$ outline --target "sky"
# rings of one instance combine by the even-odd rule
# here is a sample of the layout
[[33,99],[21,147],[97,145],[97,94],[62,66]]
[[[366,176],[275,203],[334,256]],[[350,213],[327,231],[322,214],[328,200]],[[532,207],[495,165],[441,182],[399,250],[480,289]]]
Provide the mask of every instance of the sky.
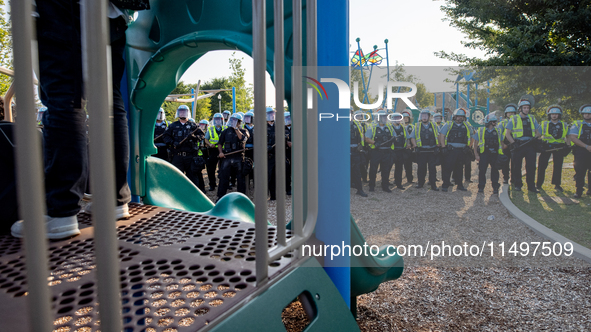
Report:
[[[388,47],[389,57],[391,65],[397,61],[406,66],[419,66],[424,67],[415,73],[410,67],[408,71],[417,74],[425,83],[443,80],[441,68],[432,68],[430,79],[425,77],[425,66],[453,66],[458,64],[435,56],[434,52],[445,50],[447,52],[463,53],[472,56],[484,56],[483,52],[467,49],[461,43],[465,36],[447,22],[441,21],[446,17],[440,8],[444,1],[422,0],[350,0],[350,28],[349,35],[352,53],[358,48],[355,39],[359,37],[362,50],[366,53],[372,50],[374,44],[383,49],[385,39],[389,40]],[[208,53],[197,61],[186,71],[181,80],[187,83],[196,83],[200,80],[204,82],[216,77],[231,75],[228,60],[234,51],[217,51]],[[253,59],[244,53],[237,51],[238,57],[242,57],[248,83],[253,84]],[[267,106],[275,107],[274,87],[267,73],[266,92]],[[453,90],[453,85],[442,83],[433,85],[427,84],[428,89],[433,92]],[[381,55],[385,57],[385,51],[380,51]],[[442,79],[433,79],[434,75]]]

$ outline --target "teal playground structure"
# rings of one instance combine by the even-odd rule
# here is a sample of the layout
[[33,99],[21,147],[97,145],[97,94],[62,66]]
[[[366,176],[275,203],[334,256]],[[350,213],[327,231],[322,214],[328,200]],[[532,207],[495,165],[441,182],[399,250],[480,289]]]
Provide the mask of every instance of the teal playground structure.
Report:
[[[301,77],[338,77],[348,83],[349,73],[341,68],[348,66],[348,1],[312,0],[223,0],[150,0],[150,10],[141,11],[127,30],[127,88],[131,154],[130,185],[136,203],[130,207],[131,220],[117,222],[120,280],[122,312],[104,316],[96,310],[97,293],[92,278],[99,278],[95,270],[77,261],[72,267],[65,267],[69,261],[93,255],[91,249],[95,234],[89,215],[78,216],[87,223],[80,237],[52,244],[49,249],[51,274],[76,267],[89,272],[76,280],[48,286],[52,297],[51,309],[56,327],[74,327],[75,321],[63,317],[76,316],[80,310],[88,310],[88,326],[92,332],[101,328],[98,319],[115,327],[120,319],[122,331],[208,330],[217,331],[285,331],[281,318],[283,309],[298,298],[311,321],[305,331],[356,331],[356,297],[375,290],[383,282],[399,278],[403,271],[403,260],[399,255],[390,256],[383,247],[377,256],[310,257],[301,255],[301,245],[336,246],[363,246],[366,242],[350,213],[349,122],[318,122],[317,113],[327,109],[347,117],[350,109],[339,109],[337,98],[307,104]],[[293,139],[293,215],[288,227],[280,217],[276,227],[267,224],[267,194],[266,153],[255,152],[255,204],[240,193],[227,194],[216,205],[171,164],[151,156],[157,152],[154,142],[154,123],[160,106],[188,68],[206,53],[218,50],[239,50],[253,57],[255,64],[255,114],[264,114],[264,71],[268,72],[276,85],[278,101],[287,100],[294,124]],[[0,294],[0,311],[4,310],[5,324],[11,331],[30,326],[18,314],[28,298],[19,289]],[[1,275],[19,265],[19,253],[3,253],[0,257]],[[265,135],[255,135],[255,146],[266,152]],[[264,117],[258,116],[254,125],[260,129],[266,125]],[[337,96],[336,86],[327,85],[328,95]],[[278,185],[284,182],[284,173],[278,171]],[[50,260],[68,251],[76,254]]]

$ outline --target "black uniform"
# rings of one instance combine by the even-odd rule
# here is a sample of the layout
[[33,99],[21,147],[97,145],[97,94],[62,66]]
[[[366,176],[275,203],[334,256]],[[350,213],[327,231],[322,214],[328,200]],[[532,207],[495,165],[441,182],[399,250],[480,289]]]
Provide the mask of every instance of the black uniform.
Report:
[[363,128],[361,123],[354,121],[350,121],[350,147],[351,169],[351,186],[359,191],[363,191],[362,186],[361,172],[362,164],[362,152],[359,151],[362,147],[363,133]]
[[285,128],[286,150],[285,154],[286,158],[286,193],[287,195],[291,195],[291,181],[292,183],[291,174],[291,148],[287,146],[287,142],[291,142],[291,128],[286,126]]
[[[246,142],[246,146],[245,157],[254,160],[254,153],[253,149],[254,143],[253,137],[254,133],[254,125],[252,128],[248,128],[248,125],[243,128],[248,131],[249,135],[249,136]],[[253,174],[254,176],[253,170],[250,170],[249,174],[248,172],[249,179],[253,179]],[[248,182],[247,185],[249,185]]]
[[436,187],[436,161],[437,157],[435,152],[437,144],[436,136],[437,132],[436,125],[429,121],[427,129],[421,122],[416,126],[414,135],[416,141],[419,136],[421,139],[421,146],[417,148],[417,163],[418,171],[417,178],[418,186],[421,187],[424,185],[428,169],[429,175],[429,181],[430,185],[434,190]]
[[268,184],[270,195],[270,200],[276,200],[276,181],[275,176],[276,178],[275,151],[275,126],[267,123],[267,140],[268,162]]
[[[575,179],[576,185],[576,192],[578,195],[582,195],[585,183],[585,175],[589,172],[591,172],[591,152],[584,148],[576,145],[573,152],[574,156]],[[591,145],[591,126],[582,123],[581,126],[583,126],[579,140],[587,145]],[[589,178],[589,190],[591,193],[591,178]]]
[[454,147],[448,143],[456,143],[469,145],[469,139],[467,135],[467,124],[463,123],[459,126],[454,122],[450,122],[448,129],[449,133],[447,142],[448,144],[446,148],[447,151],[442,164],[442,173],[443,181],[442,188],[447,188],[451,186],[450,178],[453,171],[455,184],[460,188],[463,188],[463,167],[465,163],[466,155],[464,147]]
[[[155,124],[154,136],[155,140],[154,143],[158,150],[157,154],[154,155],[154,156],[164,160],[169,161],[169,157],[168,153],[167,144],[164,142],[163,135],[166,130],[167,126],[167,123],[163,121],[163,122]],[[157,137],[161,137],[157,139],[156,140]]]
[[[197,157],[198,145],[199,137],[204,135],[202,131],[198,130],[198,126],[194,122],[188,121],[184,124],[179,121],[174,121],[166,130],[163,137],[165,144],[171,147],[171,155],[172,153],[171,163],[187,176],[197,187],[204,188],[195,175],[192,167],[193,157]],[[198,132],[193,133],[196,129]]]
[[[219,180],[220,180],[217,194],[218,199],[225,195],[227,190],[229,187],[230,178],[232,170],[235,170],[237,182],[237,190],[242,193],[246,194],[245,176],[242,172],[243,160],[243,153],[235,153],[222,159],[220,163]],[[224,130],[220,136],[219,144],[222,148],[222,153],[227,154],[244,149],[244,144],[248,138],[248,131],[240,128],[236,129],[230,127]],[[238,129],[242,134],[242,139],[240,139],[236,133]]]
[[[479,179],[478,186],[479,190],[483,190],[486,185],[486,172],[489,164],[491,168],[491,179],[493,190],[497,192],[500,186],[499,181],[499,170],[497,167],[497,160],[499,148],[499,138],[502,134],[500,130],[494,127],[492,131],[490,131],[485,128],[479,129],[484,131],[484,151],[480,153],[480,145],[483,142],[479,142],[479,152],[480,160],[478,164],[479,172]],[[479,139],[480,135],[478,135]]]
[[[414,178],[413,175],[413,171],[412,166],[413,162],[411,154],[409,151],[407,151],[403,152],[407,154],[407,155],[403,163],[407,181],[408,183],[412,183]],[[407,134],[411,134],[413,130],[413,126],[410,124],[406,125],[405,125],[407,132]]]
[[[212,192],[216,187],[216,169],[219,165],[218,157],[219,153],[217,148],[217,144],[214,144],[214,147],[208,149],[208,157],[206,166],[210,188]],[[214,129],[218,136],[220,136],[224,129],[220,126],[219,128],[214,126]],[[211,132],[212,131],[211,127],[207,129]],[[211,142],[211,138],[210,136],[210,144]]]
[[[369,173],[369,185],[370,191],[374,191],[378,166],[380,167],[381,175],[381,186],[383,191],[389,192],[389,175],[391,168],[392,151],[391,146],[393,144],[392,139],[393,136],[391,127],[387,125],[381,127],[377,125],[372,128],[375,143],[375,147],[371,149],[370,156],[371,159]],[[382,146],[379,145],[383,142]]]
[[407,140],[405,136],[405,129],[402,125],[397,127],[393,126],[392,128],[394,131],[395,136],[394,145],[395,148],[393,154],[392,162],[394,169],[394,182],[397,187],[401,187],[402,179],[402,173],[405,161],[409,159],[407,147]]
[[[542,152],[538,158],[538,170],[536,186],[541,188],[545,180],[545,173],[549,163],[550,156],[553,156],[553,165],[552,184],[557,186],[561,185],[562,170],[564,157],[565,157],[564,150],[558,150],[560,151]],[[569,128],[565,126],[561,120],[556,123],[550,121],[548,124],[548,133],[551,134],[554,139],[562,139],[566,127],[567,132]],[[549,150],[559,148],[565,145],[564,143],[549,143]]]

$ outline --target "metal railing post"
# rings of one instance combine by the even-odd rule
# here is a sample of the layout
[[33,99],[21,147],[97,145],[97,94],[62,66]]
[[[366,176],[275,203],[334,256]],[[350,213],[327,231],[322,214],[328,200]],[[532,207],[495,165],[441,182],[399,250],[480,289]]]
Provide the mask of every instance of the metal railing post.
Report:
[[97,272],[98,297],[100,305],[101,331],[117,332],[122,330],[118,251],[115,219],[115,188],[112,110],[113,102],[111,83],[110,53],[108,43],[107,0],[85,0],[81,3],[83,64],[83,74],[87,99],[87,109],[92,118],[89,122],[90,160],[90,177],[93,190],[93,214],[95,249]]
[[284,7],[283,0],[275,0],[274,5],[274,62],[275,84],[276,91],[275,98],[277,114],[275,123],[276,149],[275,161],[276,167],[276,183],[277,235],[279,244],[285,246],[286,242],[286,219],[285,215],[286,211],[285,201],[286,191],[286,186],[285,182],[286,178],[285,134],[284,103],[285,76],[284,71]]
[[[307,110],[307,183],[307,219],[316,219],[318,211],[318,114],[317,96],[312,93],[313,106]],[[307,0],[306,5],[306,9],[307,19],[306,23],[307,45],[307,62],[306,66],[307,76],[317,78],[317,4],[316,0]]]
[[45,194],[43,178],[41,154],[41,144],[35,124],[33,85],[33,74],[31,44],[33,37],[33,24],[31,12],[32,5],[31,0],[11,1],[11,15],[13,27],[13,36],[15,79],[15,91],[19,101],[19,112],[15,130],[16,152],[16,161],[19,208],[20,217],[24,220],[24,238],[27,273],[28,293],[27,299],[30,316],[29,320],[32,331],[52,331],[51,300],[47,279],[49,275],[49,269],[47,253],[46,226],[44,221],[45,207]]
[[254,136],[254,162],[256,166],[254,169],[255,183],[255,192],[254,196],[255,210],[255,234],[256,242],[255,246],[256,260],[256,273],[257,285],[263,284],[267,281],[268,275],[267,226],[267,181],[268,177],[267,170],[268,165],[267,160],[267,131],[265,99],[266,48],[266,37],[265,0],[252,0],[253,10],[253,48],[254,70],[254,85],[256,88],[254,92],[254,122],[259,134]]

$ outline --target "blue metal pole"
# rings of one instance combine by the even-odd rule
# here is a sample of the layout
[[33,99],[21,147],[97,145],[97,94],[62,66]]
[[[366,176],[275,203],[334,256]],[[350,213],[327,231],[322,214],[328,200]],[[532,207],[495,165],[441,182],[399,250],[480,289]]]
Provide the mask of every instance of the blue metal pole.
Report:
[[[365,83],[363,71],[363,67],[362,60],[363,60],[362,53],[360,46],[360,38],[357,38],[356,41],[358,45],[358,51],[360,58],[359,64],[359,68],[362,80],[364,96],[363,101],[365,104],[367,98],[368,101],[369,100]],[[357,93],[356,91],[353,93]]]
[[[388,49],[388,39],[386,39],[384,40],[386,53],[387,71],[387,82],[391,81],[390,80],[389,60]],[[382,104],[382,107],[384,107],[386,102],[388,99],[388,94],[389,92],[387,88],[385,96],[387,97],[384,100]]]
[[490,81],[491,80],[487,81],[487,90],[488,94],[487,99],[487,116],[490,112]]
[[437,94],[435,93],[433,93],[434,97],[434,106],[436,110],[437,104]]
[[467,107],[469,110],[470,106],[470,84],[471,83],[467,82],[467,93],[466,97],[467,103]]
[[232,87],[232,92],[233,108],[233,113],[236,113],[236,92],[235,87]]
[[196,102],[195,97],[196,99],[195,92],[195,91],[192,87],[191,89],[191,94],[192,94],[194,98],[193,102],[191,102],[191,110],[194,110],[195,108],[195,104]]
[[474,91],[475,97],[475,102],[474,104],[476,108],[478,105],[478,85],[479,84],[475,83],[475,93]]
[[443,92],[442,95],[442,115],[445,119],[445,94],[447,93]]
[[[349,123],[348,119],[350,109],[339,109],[338,98],[332,98],[319,102],[319,112],[334,113],[341,117],[341,121],[318,121],[318,143],[319,181],[318,186],[319,206],[316,236],[327,245],[350,245],[350,168]],[[349,83],[348,53],[349,27],[349,1],[317,0],[317,31],[322,32],[318,34],[318,55],[319,77],[334,77]],[[350,258],[347,254],[331,260],[325,258],[325,270],[341,294],[346,303],[350,306],[350,289],[351,285],[350,272]],[[325,84],[329,96],[338,96],[338,91],[336,85],[332,84]]]
[[459,81],[457,81],[456,84],[456,109],[460,108],[459,107],[459,100],[460,96],[459,91]]

